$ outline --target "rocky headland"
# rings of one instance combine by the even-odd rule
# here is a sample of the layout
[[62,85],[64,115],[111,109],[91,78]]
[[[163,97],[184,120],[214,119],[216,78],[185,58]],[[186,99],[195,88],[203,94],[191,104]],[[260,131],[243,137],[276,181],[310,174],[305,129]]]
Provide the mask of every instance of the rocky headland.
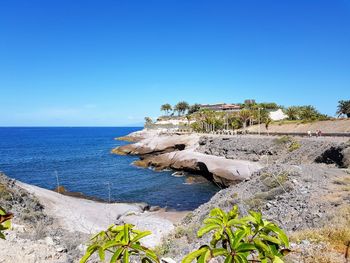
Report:
[[244,215],[250,210],[261,211],[266,218],[280,225],[288,234],[292,242],[292,252],[286,257],[286,262],[346,262],[349,253],[350,231],[350,140],[344,137],[313,138],[282,136],[258,136],[254,135],[238,136],[187,134],[166,134],[154,136],[148,130],[148,136],[134,144],[123,146],[113,150],[114,153],[132,154],[139,155],[141,159],[134,164],[144,167],[153,167],[158,170],[170,168],[175,170],[191,172],[226,187],[215,195],[210,201],[189,213],[163,241],[157,250],[159,254],[173,258],[178,263],[183,256],[209,242],[206,237],[198,239],[196,234],[203,220],[214,207],[219,207],[227,211],[236,203]]

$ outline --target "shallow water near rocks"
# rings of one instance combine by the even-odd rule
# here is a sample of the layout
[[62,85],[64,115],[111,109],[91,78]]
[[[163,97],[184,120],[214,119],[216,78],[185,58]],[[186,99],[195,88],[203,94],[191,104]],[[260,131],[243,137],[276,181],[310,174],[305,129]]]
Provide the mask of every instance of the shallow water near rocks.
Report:
[[85,195],[100,198],[106,200],[130,202],[147,202],[148,204],[180,210],[193,210],[201,204],[206,202],[220,189],[209,182],[203,182],[192,184],[186,184],[186,177],[178,177],[172,176],[173,171],[156,172],[152,170],[135,167],[131,163],[139,158],[134,156],[119,156],[110,154],[110,149],[128,143],[114,140],[114,138],[142,129],[121,127],[115,128],[60,128],[0,128],[0,171],[11,177],[27,183],[50,189],[57,187],[57,176],[59,180],[59,184],[64,186],[68,191],[81,192]]

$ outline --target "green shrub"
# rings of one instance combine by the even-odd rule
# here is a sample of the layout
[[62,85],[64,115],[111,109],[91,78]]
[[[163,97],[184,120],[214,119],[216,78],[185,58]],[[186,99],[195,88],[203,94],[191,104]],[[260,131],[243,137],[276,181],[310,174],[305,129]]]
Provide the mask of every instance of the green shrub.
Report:
[[293,141],[293,138],[291,136],[287,136],[285,135],[281,137],[280,137],[276,139],[275,138],[275,143],[280,144],[284,144],[289,143]]
[[261,180],[264,186],[265,186],[269,189],[275,188],[279,186],[283,186],[288,180],[288,174],[285,172],[275,176],[273,174],[265,173],[261,175]]
[[92,243],[91,243],[82,259],[81,258],[80,263],[85,263],[94,253],[98,253],[100,260],[103,261],[105,260],[105,253],[107,252],[112,254],[110,262],[125,263],[130,263],[129,256],[135,256],[140,258],[142,263],[146,263],[159,262],[157,255],[151,250],[141,245],[140,240],[145,237],[152,233],[149,231],[141,231],[134,229],[134,226],[130,224],[119,225],[114,225],[110,226],[106,231],[102,231],[91,238]]
[[11,228],[11,221],[9,221],[13,218],[13,214],[11,213],[6,213],[6,211],[2,208],[0,206],[0,237],[1,239],[5,239],[5,236],[3,232]]
[[[197,236],[201,237],[209,232],[213,233],[210,244],[202,246],[197,250],[186,256],[181,263],[190,263],[194,261],[201,263],[207,263],[213,258],[225,258],[225,263],[244,263],[253,262],[270,263],[283,263],[282,258],[288,251],[289,243],[288,238],[284,232],[276,225],[263,219],[261,213],[250,211],[248,216],[244,217],[239,216],[238,206],[234,206],[232,210],[226,213],[219,208],[212,209],[209,216],[204,221],[204,227],[199,229]],[[110,262],[123,263],[130,263],[129,256],[140,257],[142,263],[150,263],[155,262],[159,263],[159,260],[155,252],[141,245],[140,240],[152,233],[148,231],[142,232],[134,229],[134,225],[126,224],[120,226],[114,225],[92,237],[92,241],[80,263],[86,263],[94,253],[98,253],[101,262],[105,260],[105,253],[108,252],[112,254]],[[163,255],[169,252],[171,248],[171,244],[169,238],[161,246],[157,248],[157,252]],[[174,233],[182,237],[192,230],[180,228]]]
[[294,141],[289,145],[288,150],[290,152],[292,152],[300,148],[301,146],[301,145],[298,141]]
[[198,238],[210,232],[213,233],[211,242],[186,256],[181,263],[190,263],[194,261],[201,263],[209,262],[213,258],[224,258],[226,263],[237,263],[260,262],[266,263],[270,262],[277,263],[281,263],[283,256],[288,250],[289,242],[286,235],[277,225],[262,219],[261,213],[250,211],[248,216],[239,218],[238,206],[234,206],[230,212],[226,213],[218,208],[212,210],[209,217],[204,220],[204,226],[198,232]]

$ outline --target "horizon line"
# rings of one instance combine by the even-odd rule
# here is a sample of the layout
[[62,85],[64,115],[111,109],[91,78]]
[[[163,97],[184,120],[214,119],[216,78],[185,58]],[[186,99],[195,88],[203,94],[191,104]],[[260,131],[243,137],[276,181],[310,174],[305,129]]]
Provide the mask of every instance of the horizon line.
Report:
[[0,128],[144,128],[144,126],[92,126],[88,125],[90,126],[0,126]]

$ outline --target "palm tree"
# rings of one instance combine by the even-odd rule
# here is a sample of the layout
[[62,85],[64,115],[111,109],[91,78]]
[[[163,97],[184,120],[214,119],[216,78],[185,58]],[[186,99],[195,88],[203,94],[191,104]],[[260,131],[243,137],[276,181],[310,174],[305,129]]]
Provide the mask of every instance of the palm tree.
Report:
[[183,101],[182,101],[178,103],[177,103],[174,108],[174,111],[177,111],[179,115],[183,115],[186,111],[187,110],[189,109],[189,104],[187,102]]
[[301,108],[300,115],[300,119],[305,120],[315,120],[319,117],[320,113],[315,109],[316,108],[310,105],[306,105],[308,106],[302,106]]
[[299,119],[299,107],[295,106],[291,106],[286,109],[285,108],[285,113],[288,117],[289,120],[295,120]]
[[337,103],[339,103],[338,106],[337,112],[338,116],[345,115],[346,115],[347,118],[350,118],[350,100],[341,100]]
[[269,130],[268,130],[270,123],[271,125],[272,119],[271,120],[270,116],[265,116],[263,119],[263,123],[265,123],[265,127],[268,135],[269,135]]
[[189,107],[188,114],[192,114],[199,111],[200,109],[200,104],[194,103],[196,104],[194,104]]
[[190,129],[190,127],[192,116],[191,115],[186,115],[186,118],[188,123],[187,124]]
[[252,115],[252,112],[251,111],[247,109],[244,109],[239,112],[239,117],[241,120],[243,124],[243,130],[245,130],[247,125],[247,121],[251,119]]
[[161,105],[161,111],[164,111],[166,114],[167,115],[170,113],[168,112],[172,110],[172,106],[170,104],[166,103],[166,104]]

